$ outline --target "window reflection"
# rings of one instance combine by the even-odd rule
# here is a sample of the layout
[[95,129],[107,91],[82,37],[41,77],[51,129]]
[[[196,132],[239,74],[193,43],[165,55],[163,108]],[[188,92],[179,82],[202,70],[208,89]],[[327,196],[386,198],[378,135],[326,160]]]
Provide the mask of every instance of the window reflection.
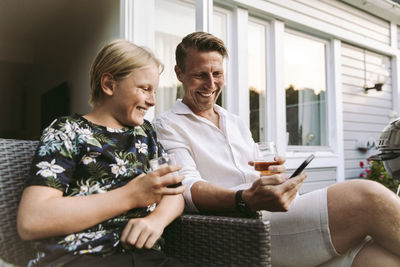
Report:
[[286,114],[288,141],[288,145],[301,146],[327,146],[326,99],[326,42],[315,38],[308,37],[290,32],[285,32],[284,55],[284,69],[286,97]]
[[[175,51],[176,47],[183,37],[190,33],[195,31],[195,1],[187,0],[157,0],[155,3],[155,34],[155,53],[164,64],[164,70],[160,77],[159,87],[157,91],[157,104],[155,107],[155,113],[157,114],[172,107],[177,98],[183,98],[184,93],[183,88],[177,79],[174,71],[175,61]],[[227,46],[227,16],[225,12],[214,9],[212,33],[223,40]],[[224,89],[217,101],[217,104],[224,105]],[[223,67],[226,69],[225,62]]]
[[[226,46],[228,45],[227,40],[227,14],[222,11],[223,10],[219,11],[219,9],[214,8],[213,19],[213,24],[211,33],[219,38],[223,41]],[[225,107],[226,92],[225,85],[221,93],[217,100],[217,104],[221,106]],[[227,81],[227,62],[228,61],[224,60],[224,67],[225,81]]]
[[157,91],[157,104],[155,107],[155,113],[157,114],[172,107],[177,97],[179,98],[183,98],[183,89],[177,79],[174,71],[175,61],[175,51],[176,47],[183,37],[192,32],[195,31],[195,6],[192,2],[177,0],[157,0],[155,3],[155,17],[157,18],[155,21],[155,53],[164,64],[164,70],[160,77],[159,87]]
[[266,86],[266,68],[265,55],[266,51],[265,36],[266,28],[265,24],[250,20],[248,23],[248,72],[250,111],[250,128],[254,141],[263,141],[265,137],[265,122],[266,112],[265,108]]

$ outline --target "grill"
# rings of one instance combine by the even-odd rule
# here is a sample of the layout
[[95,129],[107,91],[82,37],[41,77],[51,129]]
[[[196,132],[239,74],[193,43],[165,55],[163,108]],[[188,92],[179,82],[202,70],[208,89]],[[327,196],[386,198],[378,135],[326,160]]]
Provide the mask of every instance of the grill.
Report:
[[[392,175],[393,178],[400,181],[400,118],[392,121],[383,129],[381,134],[379,142],[377,148],[381,153],[370,157],[371,160],[379,161],[383,161],[383,163],[387,172]],[[400,192],[399,193],[400,186],[397,192],[398,196]]]

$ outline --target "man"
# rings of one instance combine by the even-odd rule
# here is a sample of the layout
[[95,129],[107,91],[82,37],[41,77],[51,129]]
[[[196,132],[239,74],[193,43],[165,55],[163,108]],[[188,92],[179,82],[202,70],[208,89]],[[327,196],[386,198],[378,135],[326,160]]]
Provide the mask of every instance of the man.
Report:
[[183,85],[185,94],[182,101],[178,100],[172,109],[158,116],[153,122],[159,138],[167,150],[176,154],[178,162],[183,166],[181,172],[185,177],[184,183],[188,185],[184,195],[188,207],[195,210],[234,211],[263,211],[263,220],[271,220],[272,266],[315,266],[321,264],[325,266],[400,266],[400,201],[392,192],[377,183],[361,180],[340,183],[296,197],[298,190],[307,175],[301,174],[291,179],[285,173],[284,158],[277,159],[281,165],[271,166],[270,170],[281,173],[271,176],[257,177],[248,163],[252,158],[254,144],[250,132],[238,117],[215,104],[224,84],[223,60],[227,55],[227,51],[222,41],[210,34],[202,32],[195,32],[185,37],[177,47],[175,71],[178,79]]

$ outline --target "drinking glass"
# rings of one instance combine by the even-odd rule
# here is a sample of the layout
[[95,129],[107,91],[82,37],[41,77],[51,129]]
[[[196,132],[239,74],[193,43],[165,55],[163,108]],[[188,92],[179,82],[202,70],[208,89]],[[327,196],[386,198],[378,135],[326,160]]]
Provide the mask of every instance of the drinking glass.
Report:
[[254,169],[259,172],[260,172],[261,176],[265,176],[272,175],[275,173],[273,172],[268,170],[269,166],[274,165],[278,165],[278,163],[275,159],[277,156],[277,151],[275,143],[272,141],[268,141],[264,142],[260,142],[256,143],[256,146],[254,150],[254,155],[253,159],[254,165]]
[[160,156],[160,157],[152,159],[149,161],[150,167],[153,171],[159,168],[163,165],[165,164],[168,165],[177,165],[176,163],[175,154],[171,153],[170,154],[166,153],[165,153]]
[[[165,153],[161,156],[157,158],[149,160],[150,167],[152,171],[156,170],[162,166],[165,165],[177,165],[176,161],[175,154],[171,153]],[[179,183],[166,186],[171,188],[181,186],[182,184],[180,181]],[[178,172],[173,172],[174,175],[178,175]]]

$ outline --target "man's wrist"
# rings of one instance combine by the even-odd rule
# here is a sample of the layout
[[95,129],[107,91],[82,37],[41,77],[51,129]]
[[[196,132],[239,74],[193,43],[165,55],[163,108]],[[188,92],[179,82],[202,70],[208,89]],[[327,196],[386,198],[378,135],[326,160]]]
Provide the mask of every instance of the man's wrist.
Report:
[[235,195],[235,205],[236,211],[240,212],[242,214],[246,215],[250,215],[253,213],[249,206],[248,206],[246,202],[243,198],[243,190],[238,190]]

